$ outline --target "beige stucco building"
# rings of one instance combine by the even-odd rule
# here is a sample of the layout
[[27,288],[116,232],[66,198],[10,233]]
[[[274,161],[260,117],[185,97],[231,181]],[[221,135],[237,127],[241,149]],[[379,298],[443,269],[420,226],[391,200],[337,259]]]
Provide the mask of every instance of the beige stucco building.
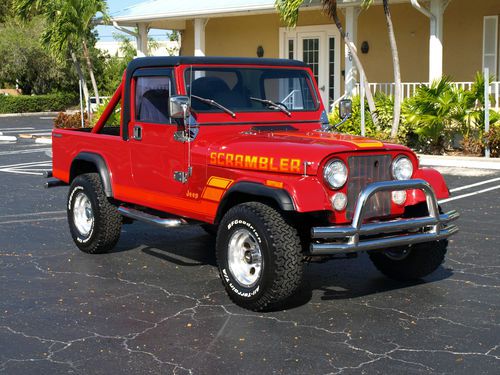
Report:
[[[353,89],[357,77],[356,70],[335,26],[323,12],[320,0],[305,0],[300,12],[297,28],[291,29],[284,27],[274,7],[274,0],[185,0],[181,3],[168,0],[156,0],[129,9],[128,13],[114,16],[115,26],[138,26],[138,50],[145,51],[143,41],[149,28],[180,29],[182,37],[181,55],[238,56],[257,56],[258,50],[264,57],[277,58],[293,58],[305,61],[314,71],[325,102],[331,102]],[[400,56],[402,81],[408,83],[405,87],[410,91],[410,83],[428,82],[443,75],[450,76],[452,80],[462,82],[472,81],[476,72],[488,67],[497,80],[500,75],[499,52],[499,30],[500,0],[392,0],[390,4]],[[369,81],[376,83],[390,83],[393,79],[392,61],[384,13],[379,1],[366,11],[360,7],[360,0],[338,0],[341,18],[346,30],[355,43]]]

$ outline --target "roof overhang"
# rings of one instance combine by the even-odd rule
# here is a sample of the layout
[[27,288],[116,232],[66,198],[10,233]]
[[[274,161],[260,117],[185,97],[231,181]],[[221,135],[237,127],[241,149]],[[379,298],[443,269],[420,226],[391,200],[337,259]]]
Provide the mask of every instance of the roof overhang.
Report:
[[[168,29],[177,29],[181,30],[185,28],[185,21],[200,18],[215,18],[276,13],[275,0],[212,0],[208,1],[192,0],[150,0],[124,9],[120,12],[113,14],[110,18],[121,26],[128,26],[133,27],[140,23],[147,23],[151,28]],[[304,10],[318,10],[322,9],[322,0],[305,0],[301,7]],[[344,8],[350,6],[357,6],[361,5],[361,0],[338,0],[338,4],[339,8]],[[394,0],[390,3],[407,3],[411,0]],[[382,0],[375,0],[375,4],[381,4]]]

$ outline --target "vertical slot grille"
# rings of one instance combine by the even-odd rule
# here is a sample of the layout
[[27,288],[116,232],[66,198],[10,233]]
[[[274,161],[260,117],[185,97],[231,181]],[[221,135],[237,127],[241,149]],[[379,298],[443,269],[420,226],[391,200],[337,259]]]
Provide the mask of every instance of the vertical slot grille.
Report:
[[[390,155],[373,155],[371,156],[354,156],[348,158],[349,176],[347,191],[348,202],[346,213],[347,219],[352,219],[356,203],[359,193],[369,184],[374,182],[392,180],[390,171],[392,159]],[[391,192],[378,192],[368,200],[365,210],[365,218],[381,217],[390,215],[391,203]]]

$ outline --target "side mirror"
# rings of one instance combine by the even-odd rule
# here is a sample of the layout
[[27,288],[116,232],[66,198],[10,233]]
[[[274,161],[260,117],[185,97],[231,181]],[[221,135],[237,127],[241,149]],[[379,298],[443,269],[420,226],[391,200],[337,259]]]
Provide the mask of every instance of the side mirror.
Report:
[[352,100],[348,99],[342,99],[339,104],[339,114],[341,119],[346,119],[350,117],[352,113]]
[[188,96],[176,95],[170,97],[169,104],[169,110],[171,118],[179,118],[184,119],[190,110],[190,101]]

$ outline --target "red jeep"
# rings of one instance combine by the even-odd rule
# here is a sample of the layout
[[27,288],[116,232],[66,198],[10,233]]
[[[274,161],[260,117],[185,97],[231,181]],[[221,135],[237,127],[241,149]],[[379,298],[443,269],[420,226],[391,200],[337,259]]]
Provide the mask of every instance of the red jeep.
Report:
[[[449,223],[459,217],[455,211],[442,214],[436,200],[450,196],[445,181],[436,170],[419,167],[417,156],[407,147],[335,132],[330,126],[311,70],[303,62],[289,60],[193,57],[148,57],[134,60],[128,66],[121,83],[94,129],[53,130],[53,178],[47,186],[70,184],[67,206],[70,231],[77,246],[86,253],[103,253],[113,248],[119,239],[122,224],[140,219],[166,228],[199,223],[216,237],[216,253],[221,279],[231,299],[240,306],[254,310],[274,308],[294,293],[301,283],[304,262],[350,256],[366,250],[377,268],[387,276],[399,280],[417,279],[431,273],[443,262],[449,236],[458,231]],[[344,117],[349,117],[348,102],[343,102]]]

